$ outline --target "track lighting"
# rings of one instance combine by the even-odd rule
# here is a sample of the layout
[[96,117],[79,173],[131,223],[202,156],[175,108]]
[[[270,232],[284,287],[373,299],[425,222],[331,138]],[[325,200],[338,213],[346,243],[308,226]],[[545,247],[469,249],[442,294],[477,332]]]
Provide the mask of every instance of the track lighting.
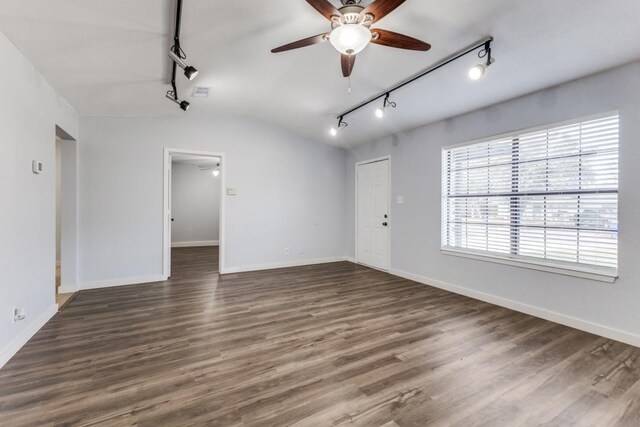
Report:
[[193,67],[188,65],[185,63],[186,55],[180,45],[180,33],[182,17],[182,8],[183,0],[176,0],[176,15],[174,38],[174,43],[169,52],[169,56],[172,60],[171,88],[166,94],[166,98],[179,105],[183,111],[187,111],[190,105],[189,102],[179,99],[176,81],[177,68],[178,66],[184,70],[184,74],[189,80],[193,80],[198,75],[198,70]]
[[470,79],[474,80],[478,80],[483,77],[486,72],[487,68],[495,62],[495,59],[491,55],[492,52],[491,47],[491,42],[489,41],[485,43],[483,50],[478,53],[478,58],[487,58],[486,63],[477,64],[470,69],[468,73]]
[[341,129],[345,128],[349,125],[343,120],[343,116],[338,117],[338,123],[337,127],[335,127],[331,128],[329,132],[332,137],[336,137]]
[[487,68],[493,64],[495,60],[492,55],[491,43],[495,40],[490,35],[477,42],[454,53],[416,75],[359,104],[337,116],[338,122],[338,126],[329,130],[330,135],[335,137],[339,134],[339,130],[347,125],[344,121],[345,117],[381,99],[385,99],[383,105],[375,110],[375,116],[380,119],[384,118],[389,106],[396,109],[396,103],[389,101],[390,95],[396,91],[405,87],[419,80],[461,58],[472,53],[478,52],[478,57],[486,60],[469,70],[469,77],[474,80],[481,78],[486,72]]
[[375,112],[375,116],[380,119],[384,118],[388,106],[389,107],[396,108],[397,104],[395,102],[389,101],[390,93],[387,93],[385,96],[383,106],[378,108]]
[[[187,65],[183,60],[187,58],[179,47],[174,46],[169,52],[169,56],[178,66],[184,70],[184,74],[189,80],[193,80],[198,74],[198,70],[192,66]],[[174,52],[174,50],[178,50],[179,53]]]
[[180,107],[183,111],[187,111],[190,107],[190,103],[186,101],[178,99],[176,93],[171,90],[169,90],[166,94],[166,98],[179,105]]

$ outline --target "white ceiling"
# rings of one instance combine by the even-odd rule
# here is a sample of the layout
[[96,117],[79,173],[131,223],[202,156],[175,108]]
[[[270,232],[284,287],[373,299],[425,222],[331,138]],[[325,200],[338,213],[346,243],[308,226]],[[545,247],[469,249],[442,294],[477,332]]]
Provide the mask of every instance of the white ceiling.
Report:
[[[249,115],[323,142],[350,145],[466,112],[640,58],[640,0],[409,0],[375,26],[421,38],[434,46],[428,53],[399,50],[373,45],[366,48],[358,57],[351,83],[353,93],[347,94],[348,81],[341,76],[338,53],[327,43],[276,55],[269,52],[273,47],[329,30],[329,23],[303,0],[271,0],[185,1],[182,40],[189,61],[201,71],[194,83],[179,79],[180,96],[189,97],[193,85],[214,87],[210,99],[188,99],[193,105],[187,114],[164,98],[169,76],[168,50],[173,27],[174,1],[163,0],[3,0],[0,9],[0,30],[32,61],[47,79],[83,116],[180,116],[205,117],[227,113]],[[335,124],[334,116],[487,35],[495,36],[494,54],[498,61],[483,80],[473,83],[466,78],[467,68],[479,60],[471,55],[394,94],[399,107],[380,122],[373,118],[374,107],[348,118],[350,126],[334,141],[326,131]]]

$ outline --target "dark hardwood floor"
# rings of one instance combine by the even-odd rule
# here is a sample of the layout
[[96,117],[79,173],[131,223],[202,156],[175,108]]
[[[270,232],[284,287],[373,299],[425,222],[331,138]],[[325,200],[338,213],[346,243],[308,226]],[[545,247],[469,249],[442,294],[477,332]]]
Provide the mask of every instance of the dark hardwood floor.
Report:
[[0,426],[84,425],[118,425],[177,426],[200,425],[330,426],[341,425],[381,426],[520,426],[587,426],[640,425],[640,349],[345,262],[325,265],[217,277],[205,254],[194,250],[177,250],[172,279],[166,282],[80,292],[64,311],[57,315],[0,371]]

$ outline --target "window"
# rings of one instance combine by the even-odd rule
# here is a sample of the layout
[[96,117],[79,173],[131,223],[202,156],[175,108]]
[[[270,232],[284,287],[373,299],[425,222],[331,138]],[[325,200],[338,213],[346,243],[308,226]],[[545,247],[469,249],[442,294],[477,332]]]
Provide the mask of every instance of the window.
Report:
[[445,149],[442,154],[443,170],[442,190],[443,204],[442,247],[445,252],[484,256],[531,265],[539,265],[612,277],[617,274],[618,242],[618,169],[619,117],[611,114],[604,117],[574,122],[549,128],[526,131],[517,134]]

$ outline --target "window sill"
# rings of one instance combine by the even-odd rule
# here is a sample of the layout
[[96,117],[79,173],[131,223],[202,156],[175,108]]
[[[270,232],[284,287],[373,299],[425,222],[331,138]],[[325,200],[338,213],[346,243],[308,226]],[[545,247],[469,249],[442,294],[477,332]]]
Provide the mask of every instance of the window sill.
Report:
[[576,267],[559,264],[545,263],[511,258],[488,254],[482,254],[448,248],[442,248],[441,251],[444,255],[454,256],[483,261],[536,270],[576,277],[597,281],[609,283],[614,283],[618,277],[617,271],[601,269]]

